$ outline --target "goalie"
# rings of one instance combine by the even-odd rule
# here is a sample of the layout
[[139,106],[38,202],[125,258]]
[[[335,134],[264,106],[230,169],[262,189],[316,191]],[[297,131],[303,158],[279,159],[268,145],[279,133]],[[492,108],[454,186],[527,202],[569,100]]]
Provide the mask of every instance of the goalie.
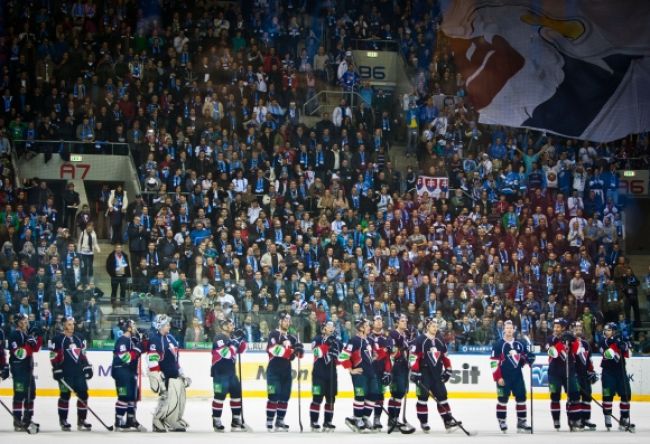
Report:
[[190,386],[191,380],[183,375],[183,372],[179,365],[179,346],[177,340],[169,333],[171,319],[165,314],[156,315],[153,326],[156,331],[151,337],[148,348],[148,361],[150,389],[160,396],[153,420],[153,431],[158,432],[185,432],[188,425],[183,419],[186,397],[186,388]]

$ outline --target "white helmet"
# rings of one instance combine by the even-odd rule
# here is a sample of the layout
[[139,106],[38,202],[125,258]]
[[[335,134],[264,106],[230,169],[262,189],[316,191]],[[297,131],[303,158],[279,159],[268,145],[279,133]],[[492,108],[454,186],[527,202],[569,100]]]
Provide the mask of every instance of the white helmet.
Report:
[[154,320],[152,324],[153,328],[158,331],[161,330],[164,326],[169,325],[171,321],[170,317],[165,314],[158,314],[154,319]]

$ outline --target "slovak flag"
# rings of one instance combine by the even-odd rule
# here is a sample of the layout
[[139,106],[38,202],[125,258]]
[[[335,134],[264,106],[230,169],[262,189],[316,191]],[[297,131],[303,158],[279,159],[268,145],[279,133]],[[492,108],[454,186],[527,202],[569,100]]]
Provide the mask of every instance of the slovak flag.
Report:
[[600,142],[606,142],[650,130],[650,28],[650,2],[631,0],[586,0],[564,1],[514,0],[443,0],[442,30],[449,40],[456,64],[465,81],[465,88],[470,100],[479,112],[481,123],[533,128],[569,137]]

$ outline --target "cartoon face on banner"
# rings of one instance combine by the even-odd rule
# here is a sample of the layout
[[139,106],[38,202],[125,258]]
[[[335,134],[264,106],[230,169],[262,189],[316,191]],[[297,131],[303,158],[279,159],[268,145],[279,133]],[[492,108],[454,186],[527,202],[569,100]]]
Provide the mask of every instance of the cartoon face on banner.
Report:
[[597,141],[607,141],[650,129],[650,111],[641,105],[650,101],[650,89],[640,86],[650,82],[650,27],[641,24],[650,21],[650,2],[592,0],[577,2],[544,2],[525,0],[458,0],[444,2],[442,30],[449,38],[456,64],[466,81],[466,89],[471,100],[480,111],[480,122],[537,128],[560,134]]

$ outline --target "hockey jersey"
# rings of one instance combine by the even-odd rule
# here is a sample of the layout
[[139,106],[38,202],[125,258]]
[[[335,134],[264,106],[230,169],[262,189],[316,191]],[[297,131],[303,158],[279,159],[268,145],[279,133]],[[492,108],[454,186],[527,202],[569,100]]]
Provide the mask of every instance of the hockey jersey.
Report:
[[517,340],[507,341],[504,339],[500,339],[493,344],[491,355],[491,365],[493,380],[498,381],[501,377],[507,382],[522,377],[521,369],[527,362],[526,346]]
[[11,333],[9,340],[9,362],[13,375],[17,372],[31,372],[34,366],[33,355],[39,351],[43,342],[42,337],[34,337],[34,336],[17,329]]
[[586,376],[589,372],[593,372],[594,370],[592,359],[592,354],[589,343],[585,340],[581,338],[579,338],[572,344],[573,348],[573,352],[576,357],[576,370],[579,376]]
[[368,340],[359,336],[354,336],[344,347],[339,355],[338,359],[343,367],[347,369],[351,369],[362,368],[363,374],[369,378],[375,376],[373,361],[373,350],[372,346]]
[[237,359],[237,355],[243,353],[247,347],[247,343],[244,341],[238,341],[222,333],[215,335],[212,348],[212,357],[211,376],[213,377],[219,374],[234,373],[235,371],[235,362]]
[[448,357],[448,350],[446,345],[442,339],[438,336],[431,338],[424,334],[419,335],[411,346],[409,357],[409,363],[411,370],[422,373],[427,372],[436,378],[440,377],[445,369],[451,369],[451,362]]
[[50,361],[53,368],[63,370],[64,378],[69,379],[83,377],[83,369],[89,365],[86,355],[86,341],[73,334],[71,337],[61,333],[56,335],[50,343]]
[[383,331],[378,333],[373,331],[369,334],[368,339],[372,347],[373,357],[373,366],[377,375],[381,375],[385,372],[390,372],[392,368],[391,354],[393,346],[392,339],[385,335]]
[[599,344],[599,348],[602,354],[603,358],[601,362],[601,367],[604,370],[611,370],[621,372],[623,371],[624,360],[630,358],[630,347],[628,342],[613,337],[611,338],[602,338]]
[[330,347],[334,347],[340,352],[342,348],[341,342],[333,336],[325,337],[321,335],[317,335],[312,342],[312,350],[314,359],[313,366],[313,375],[329,379],[332,371],[332,366],[336,366],[338,363],[338,359],[333,359],[330,355]]
[[269,368],[285,369],[290,369],[291,362],[295,357],[295,349],[298,344],[302,345],[295,336],[276,329],[276,330],[270,333],[267,343],[267,353],[269,357]]
[[566,375],[567,358],[568,358],[569,374],[572,374],[575,364],[575,341],[571,342],[569,348],[567,345],[560,337],[554,336],[550,336],[547,341],[546,348],[548,355],[549,374],[560,375]]
[[158,371],[162,372],[165,378],[177,378],[180,376],[179,353],[179,346],[177,340],[170,334],[162,335],[156,333],[150,337],[148,348],[148,364],[149,370],[153,372]]
[[392,342],[393,348],[391,356],[393,363],[393,367],[408,367],[408,360],[410,344],[409,341],[408,330],[402,333],[397,330],[392,330],[389,335]]
[[141,344],[132,337],[128,337],[122,334],[115,343],[113,353],[112,370],[123,368],[131,370],[134,374],[137,373],[139,361],[142,353]]

